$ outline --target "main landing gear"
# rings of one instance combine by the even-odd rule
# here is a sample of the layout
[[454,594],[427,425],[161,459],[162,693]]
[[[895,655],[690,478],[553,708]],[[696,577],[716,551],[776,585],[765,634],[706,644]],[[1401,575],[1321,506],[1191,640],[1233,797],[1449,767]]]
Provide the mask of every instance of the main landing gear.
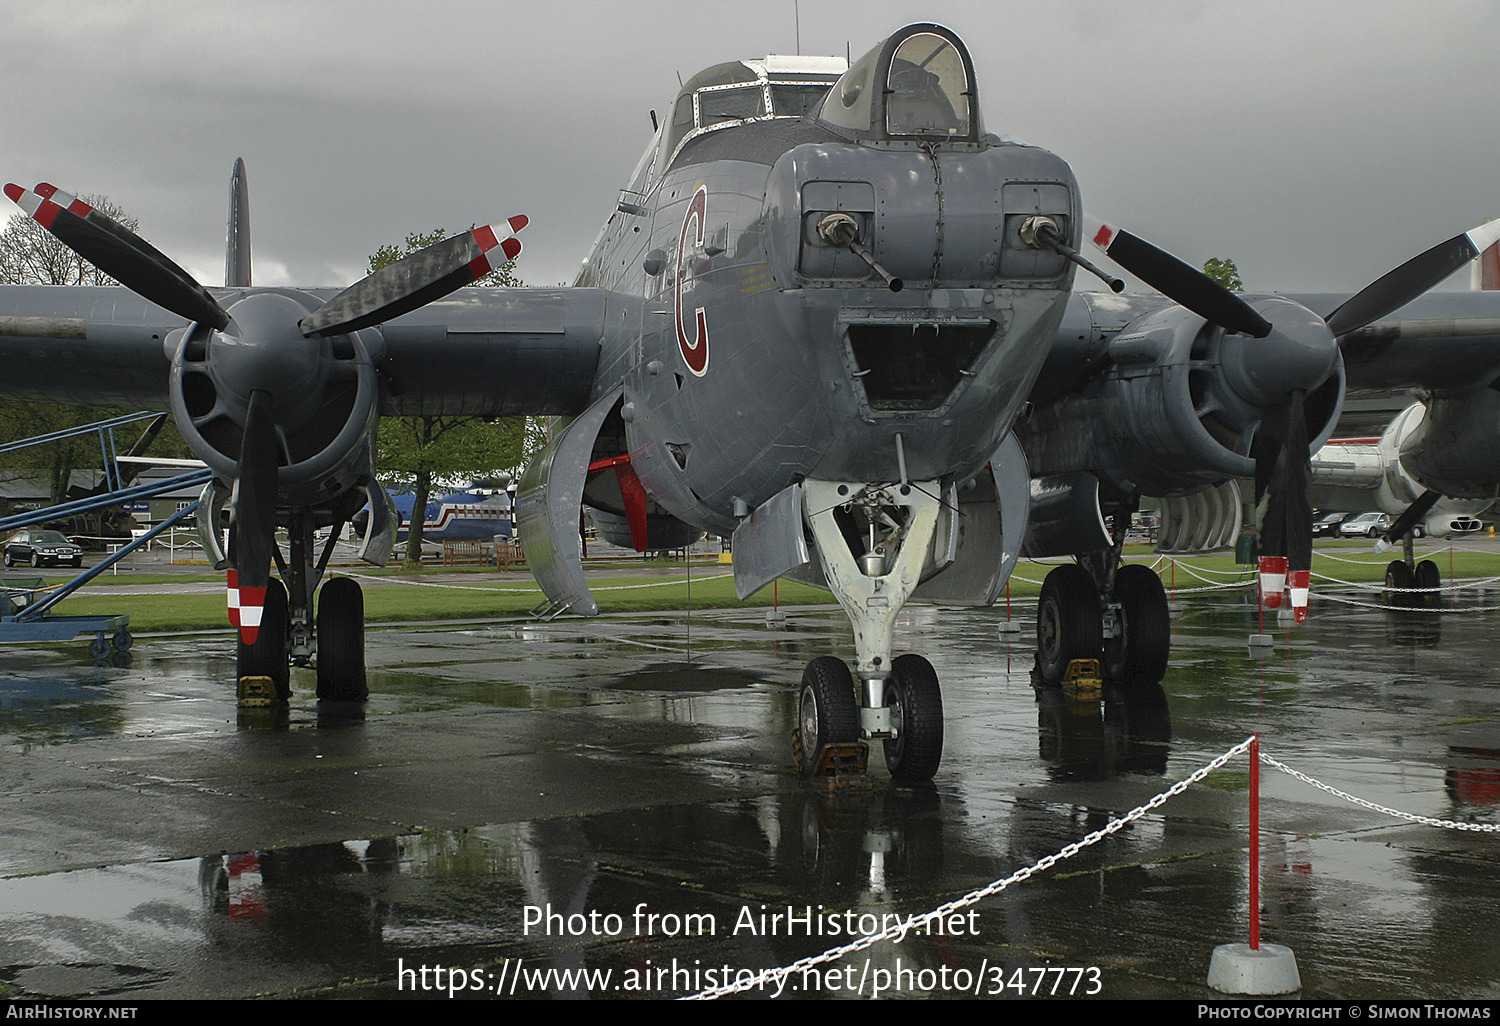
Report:
[[1397,559],[1388,564],[1386,575],[1386,587],[1381,598],[1386,605],[1403,608],[1435,608],[1440,604],[1441,572],[1436,563],[1431,560],[1422,560],[1413,567],[1409,562]]
[[316,693],[319,700],[362,701],[368,698],[364,654],[363,598],[359,585],[350,578],[336,578],[325,583],[317,597],[316,632],[310,631],[305,608],[297,618],[289,612],[286,586],[274,577],[269,583],[261,627],[254,645],[237,642],[237,677],[270,677],[278,703],[286,703],[291,697],[290,666],[316,666]]
[[827,747],[881,739],[892,780],[902,784],[928,783],[940,765],[943,743],[943,714],[940,684],[931,663],[919,655],[891,656],[895,618],[917,586],[938,527],[941,487],[936,481],[888,485],[808,481],[804,483],[804,508],[829,584],[852,622],[857,656],[854,673],[844,661],[828,655],[811,661],[804,673],[798,712],[798,756],[802,771],[810,776],[828,764]]
[[1169,658],[1171,625],[1166,594],[1158,575],[1145,566],[1130,564],[1114,566],[1114,553],[1093,553],[1081,558],[1083,562],[1055,567],[1044,580],[1037,616],[1037,676],[1043,685],[1061,684],[1069,664],[1076,659],[1101,659],[1106,680],[1125,685],[1154,685],[1163,679]]
[[[284,562],[279,548],[274,553],[282,578],[269,581],[260,630],[253,646],[238,642],[237,675],[242,682],[251,677],[269,678],[275,690],[274,700],[283,705],[291,697],[290,666],[315,666],[318,699],[328,701],[362,701],[368,698],[364,650],[364,615],[362,590],[356,581],[346,577],[330,579],[318,587],[343,524],[335,524],[317,564],[311,560],[313,532],[312,518],[294,513],[290,529],[290,555]],[[312,597],[316,589],[316,618]]]

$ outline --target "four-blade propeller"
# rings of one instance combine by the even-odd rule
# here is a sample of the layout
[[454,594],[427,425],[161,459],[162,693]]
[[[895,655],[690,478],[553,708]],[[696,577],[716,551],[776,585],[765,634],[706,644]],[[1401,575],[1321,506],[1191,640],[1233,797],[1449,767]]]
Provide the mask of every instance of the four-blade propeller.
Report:
[[[1251,449],[1256,468],[1256,503],[1267,501],[1261,527],[1261,576],[1266,605],[1279,607],[1284,582],[1290,574],[1294,612],[1299,623],[1305,616],[1311,553],[1311,529],[1309,433],[1303,406],[1308,392],[1322,382],[1285,380],[1285,402],[1268,408]],[[1104,224],[1092,241],[1118,264],[1188,310],[1229,332],[1266,340],[1279,329],[1240,296],[1173,255],[1132,234]],[[1428,291],[1500,238],[1500,222],[1492,222],[1455,237],[1407,261],[1361,290],[1323,320],[1327,331],[1336,340],[1376,321]],[[1289,336],[1307,332],[1306,324],[1282,326]]]
[[[262,317],[247,317],[254,327],[241,329],[232,314],[190,274],[136,234],[74,196],[43,182],[33,190],[6,184],[4,194],[66,246],[139,295],[185,319],[235,341],[237,350],[262,349],[265,358],[244,407],[234,417],[242,433],[234,475],[227,586],[229,617],[246,645],[254,644],[260,626],[275,545],[278,501],[278,468],[289,463],[276,414],[277,388],[285,368],[286,325],[267,325]],[[311,338],[351,333],[420,308],[484,277],[520,253],[521,243],[513,236],[529,222],[523,214],[498,224],[480,227],[406,256],[356,283],[300,322],[290,334]],[[248,252],[228,273],[248,279]],[[236,163],[236,176],[243,176],[243,164]],[[246,216],[240,203],[236,216]]]

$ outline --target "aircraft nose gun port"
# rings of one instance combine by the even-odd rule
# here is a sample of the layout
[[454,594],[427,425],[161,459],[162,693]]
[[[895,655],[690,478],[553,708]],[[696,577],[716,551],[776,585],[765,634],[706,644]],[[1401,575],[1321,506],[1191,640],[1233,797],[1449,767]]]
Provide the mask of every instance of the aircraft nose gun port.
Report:
[[830,246],[848,250],[863,260],[882,278],[893,293],[899,293],[904,287],[904,282],[885,268],[874,258],[873,251],[859,240],[859,223],[848,213],[835,212],[827,214],[818,221],[817,230],[819,237]]
[[1124,288],[1123,280],[1112,277],[1063,242],[1057,222],[1049,216],[1037,215],[1024,220],[1019,229],[1021,240],[1028,246],[1038,249],[1050,249],[1103,280],[1114,293],[1121,293]]

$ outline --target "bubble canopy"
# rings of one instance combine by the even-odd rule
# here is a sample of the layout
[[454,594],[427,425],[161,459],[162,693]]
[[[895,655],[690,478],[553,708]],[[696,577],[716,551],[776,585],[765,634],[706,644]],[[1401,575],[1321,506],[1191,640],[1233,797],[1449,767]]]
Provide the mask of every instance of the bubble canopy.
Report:
[[972,62],[966,48],[951,30],[932,24],[914,24],[901,29],[861,57],[839,79],[824,102],[818,116],[823,121],[863,139],[977,141],[980,128]]

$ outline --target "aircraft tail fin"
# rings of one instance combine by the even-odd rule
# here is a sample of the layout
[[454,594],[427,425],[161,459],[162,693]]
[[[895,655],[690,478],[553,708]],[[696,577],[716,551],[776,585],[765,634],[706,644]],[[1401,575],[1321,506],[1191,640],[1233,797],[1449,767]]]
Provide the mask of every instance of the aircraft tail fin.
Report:
[[248,187],[243,158],[237,158],[232,171],[227,236],[225,287],[250,287],[252,271]]

